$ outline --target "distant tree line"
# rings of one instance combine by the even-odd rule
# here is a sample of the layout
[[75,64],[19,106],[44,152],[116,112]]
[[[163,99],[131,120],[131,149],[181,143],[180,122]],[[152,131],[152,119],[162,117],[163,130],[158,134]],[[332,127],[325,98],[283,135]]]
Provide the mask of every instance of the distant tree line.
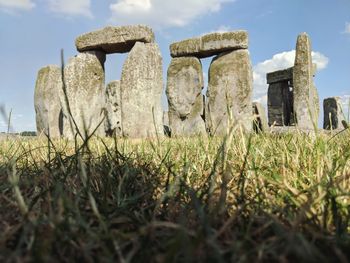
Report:
[[23,131],[25,132],[21,132],[20,135],[23,136],[36,136],[37,135],[35,131]]

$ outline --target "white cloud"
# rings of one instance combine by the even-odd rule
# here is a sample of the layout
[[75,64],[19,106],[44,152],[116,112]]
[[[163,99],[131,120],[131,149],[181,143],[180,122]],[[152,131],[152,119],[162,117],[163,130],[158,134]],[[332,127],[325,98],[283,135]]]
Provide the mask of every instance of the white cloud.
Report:
[[35,7],[35,4],[30,0],[0,0],[0,9],[10,12],[12,12],[16,10],[29,10]]
[[224,25],[220,25],[216,30],[208,31],[206,32],[201,34],[201,36],[212,33],[223,33],[231,31],[231,27],[229,26]]
[[[268,86],[266,83],[266,75],[267,73],[283,69],[294,66],[295,54],[295,50],[285,52],[279,53],[275,55],[271,58],[254,66],[253,70],[254,86],[254,101],[260,101],[266,108],[267,98],[267,92]],[[312,52],[312,56],[313,62],[317,64],[317,69],[321,70],[326,68],[330,60],[324,55],[319,52]]]
[[75,16],[79,15],[84,16],[91,18],[93,17],[91,10],[91,1],[89,0],[49,0],[49,8],[52,12],[71,16]]
[[349,34],[350,34],[350,23],[348,22],[346,22],[345,29],[344,33]]
[[120,12],[124,13],[133,14],[133,12],[145,12],[149,11],[152,7],[152,5],[151,0],[124,0],[120,1],[116,2],[118,3],[112,4],[110,8],[113,10],[117,10]]
[[222,33],[229,32],[231,30],[230,26],[229,26],[222,25],[218,27],[217,30],[213,31],[214,32]]
[[322,54],[323,53],[317,52],[312,52],[312,57],[313,63],[316,63],[318,72],[319,71],[322,70],[326,68],[329,62],[329,58]]
[[232,2],[236,0],[177,0],[173,1],[159,0],[115,0],[117,1],[109,6],[112,13],[111,21],[115,23],[121,22],[124,24],[134,24],[138,23],[147,24],[159,29],[159,28],[172,27],[181,27],[186,25],[195,19],[206,14],[219,11],[223,3]]

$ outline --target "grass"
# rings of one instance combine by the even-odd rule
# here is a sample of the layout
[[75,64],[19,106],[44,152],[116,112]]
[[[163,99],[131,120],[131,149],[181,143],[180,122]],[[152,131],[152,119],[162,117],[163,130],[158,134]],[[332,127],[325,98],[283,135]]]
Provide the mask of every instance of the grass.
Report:
[[92,139],[86,143],[73,143],[63,140],[12,140],[0,141],[0,236],[0,262],[70,262],[74,261],[95,262],[333,262],[350,262],[350,130],[333,137],[322,134],[311,137],[301,134],[277,134],[244,135],[235,130],[224,138],[200,138],[148,140]]

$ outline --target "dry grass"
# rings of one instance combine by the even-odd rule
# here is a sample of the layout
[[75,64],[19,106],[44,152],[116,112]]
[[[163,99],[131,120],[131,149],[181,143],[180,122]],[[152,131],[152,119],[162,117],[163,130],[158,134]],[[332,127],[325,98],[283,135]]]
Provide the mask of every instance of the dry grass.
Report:
[[0,141],[0,234],[0,261],[69,262],[73,261],[100,262],[324,262],[334,261],[345,262],[350,261],[350,131],[345,132],[333,138],[327,135],[318,135],[312,138],[302,134],[266,135],[243,135],[236,131],[223,138],[164,139],[152,141],[134,141],[106,139],[94,139],[85,144],[64,141],[32,140],[14,140]]

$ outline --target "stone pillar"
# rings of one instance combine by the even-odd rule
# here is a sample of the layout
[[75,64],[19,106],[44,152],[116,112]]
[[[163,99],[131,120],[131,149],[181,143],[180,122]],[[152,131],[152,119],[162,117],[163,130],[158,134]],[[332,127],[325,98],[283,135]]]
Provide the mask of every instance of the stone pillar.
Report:
[[266,132],[269,130],[269,126],[267,120],[266,113],[264,107],[258,102],[253,102],[253,117],[254,115],[253,123],[253,127],[254,131],[258,133],[262,132]]
[[342,127],[343,129],[342,122],[344,119],[344,117],[341,106],[341,102],[339,97],[330,97],[332,98],[327,98],[323,101],[324,115],[324,121],[323,128],[327,130],[335,130],[340,129],[341,131]]
[[209,73],[209,85],[207,93],[208,101],[208,106],[207,119],[209,131],[211,135],[225,135],[231,125],[238,123],[245,131],[252,131],[252,88],[253,84],[252,69],[248,50],[237,50],[221,54],[214,58],[210,66]]
[[203,74],[201,62],[197,57],[180,57],[178,58],[173,58],[168,69],[166,94],[168,99],[169,107],[169,120],[172,136],[188,136],[202,134],[206,134],[205,123],[202,117],[204,106],[201,92],[203,88]]
[[105,99],[106,97],[106,110],[107,116],[106,114],[105,128],[106,134],[109,136],[122,136],[121,112],[121,102],[120,81],[118,80],[109,83],[106,88]]
[[43,133],[52,137],[60,137],[62,134],[62,125],[60,128],[60,115],[62,108],[59,98],[62,91],[62,82],[61,71],[60,67],[53,65],[49,65],[39,70],[37,77],[34,95],[34,101],[36,116],[37,134],[42,134]]
[[[101,136],[105,135],[103,120],[105,116],[104,111],[105,100],[104,95],[104,86],[105,76],[104,71],[105,53],[97,51],[88,51],[71,58],[64,71],[67,97],[71,113],[83,138],[90,135],[95,131],[94,135]],[[68,111],[68,105],[64,102],[64,136],[72,140],[76,136],[78,132]]]
[[290,86],[288,81],[280,81],[282,82],[270,83],[268,90],[268,115],[269,125],[280,126],[289,126],[293,124],[293,94],[290,90]]
[[122,115],[122,124],[123,136],[133,138],[142,138],[164,136],[162,118],[163,113],[161,101],[163,87],[162,64],[162,57],[158,45],[153,43],[148,44],[137,42],[129,54],[123,66],[121,81]]
[[306,33],[302,33],[302,34],[298,36],[296,48],[296,54],[295,61],[293,78],[294,92],[294,109],[298,126],[300,129],[309,130],[313,130],[315,125],[317,128],[319,110],[318,106],[317,91],[314,85],[313,80],[314,69],[313,67],[311,53],[311,42],[309,37]]
[[285,69],[272,72],[266,74],[267,84],[269,84],[268,93],[268,113],[269,125],[280,126],[290,126],[294,124],[293,99],[293,67]]

